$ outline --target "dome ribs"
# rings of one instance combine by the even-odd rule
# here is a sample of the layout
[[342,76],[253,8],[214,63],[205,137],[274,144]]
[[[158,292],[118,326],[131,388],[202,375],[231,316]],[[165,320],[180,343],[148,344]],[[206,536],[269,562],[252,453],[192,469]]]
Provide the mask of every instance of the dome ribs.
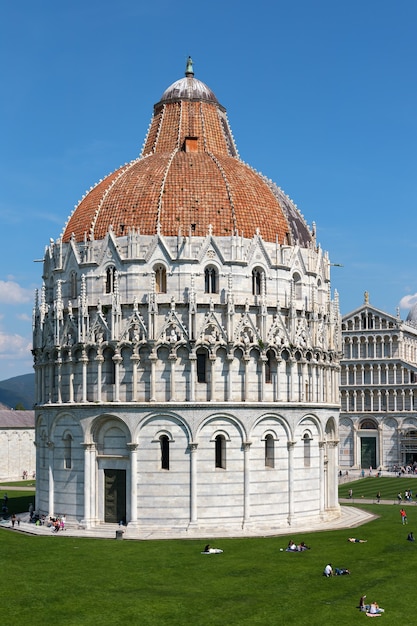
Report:
[[272,192],[259,175],[240,161],[236,159],[218,157],[233,193],[233,202],[237,218],[236,228],[247,237],[252,237],[258,229],[262,238],[268,241],[275,241],[278,236],[279,243],[284,243],[286,234],[289,230],[289,225],[277,200]]
[[188,73],[186,77],[172,84],[164,93],[160,102],[155,105],[153,118],[149,126],[140,158],[108,176],[89,192],[72,213],[64,230],[63,241],[68,242],[74,232],[76,241],[81,241],[92,232],[95,239],[104,238],[111,226],[116,237],[127,235],[131,228],[145,235],[177,236],[179,232],[186,236],[190,231],[194,236],[205,237],[210,229],[214,236],[227,237],[237,233],[251,239],[258,232],[265,241],[296,244],[306,248],[315,243],[305,220],[294,204],[277,185],[240,160],[225,111],[208,87]]
[[162,234],[175,236],[180,230],[185,236],[192,226],[194,236],[206,236],[211,223],[214,234],[225,236],[231,235],[233,231],[233,219],[231,206],[225,183],[215,163],[204,153],[186,153],[181,151],[175,154],[166,177],[161,209],[161,230]]
[[176,103],[165,107],[160,129],[158,134],[155,146],[155,152],[172,153],[178,146],[178,132],[181,116],[181,107],[180,103]]
[[202,115],[204,120],[205,140],[205,146],[207,151],[213,154],[229,155],[230,154],[227,142],[225,141],[225,137],[218,112],[216,108],[204,105]]
[[69,241],[73,233],[76,241],[83,241],[85,233],[89,236],[97,209],[101,202],[108,188],[124,169],[124,167],[117,170],[98,183],[86,196],[79,204],[69,219],[63,233],[62,240],[64,243]]
[[116,181],[112,189],[103,202],[94,230],[94,235],[96,239],[104,238],[108,230],[109,225],[112,225],[116,236],[126,235],[129,228],[139,229],[142,234],[154,234],[156,230],[156,211],[162,182],[166,166],[166,159],[155,155],[150,155],[149,157],[142,159],[135,163],[133,167],[128,170],[123,177]]
[[163,109],[161,108],[157,114],[155,114],[150,124],[148,131],[147,136],[144,143],[142,151],[142,156],[152,153],[155,149],[156,142],[163,116]]

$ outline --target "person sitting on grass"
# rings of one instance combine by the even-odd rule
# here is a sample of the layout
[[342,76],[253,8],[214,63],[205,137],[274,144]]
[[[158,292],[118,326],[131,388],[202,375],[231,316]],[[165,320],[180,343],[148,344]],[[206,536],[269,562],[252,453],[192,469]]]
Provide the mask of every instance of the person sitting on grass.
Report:
[[413,533],[414,532],[410,532],[407,537],[407,540],[412,542],[416,541],[415,540]]
[[362,595],[364,596],[361,596],[359,604],[359,610],[365,612],[366,612],[369,610],[370,606],[369,604],[366,604],[366,595]]
[[334,575],[332,565],[331,563],[330,563],[326,565],[323,572],[323,575],[327,577],[330,577]]
[[365,543],[368,541],[366,540],[350,537],[349,539],[348,537],[348,542],[355,543]]
[[371,603],[368,613],[372,615],[380,614],[384,612],[384,609],[380,608],[377,602],[375,601]]
[[303,551],[310,550],[310,547],[307,546],[303,540],[297,547],[298,552],[299,551]]
[[294,552],[298,551],[297,546],[294,542],[295,541],[291,540],[289,542],[286,550],[289,551]]

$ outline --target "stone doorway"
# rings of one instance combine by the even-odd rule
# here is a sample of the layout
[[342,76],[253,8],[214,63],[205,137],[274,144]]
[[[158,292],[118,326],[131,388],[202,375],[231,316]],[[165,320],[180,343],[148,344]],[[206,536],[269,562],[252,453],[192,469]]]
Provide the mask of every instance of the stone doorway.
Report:
[[363,469],[374,468],[377,466],[376,451],[376,437],[361,437],[361,466]]
[[107,523],[118,523],[121,521],[126,524],[126,470],[112,469],[104,469],[105,509],[104,521]]

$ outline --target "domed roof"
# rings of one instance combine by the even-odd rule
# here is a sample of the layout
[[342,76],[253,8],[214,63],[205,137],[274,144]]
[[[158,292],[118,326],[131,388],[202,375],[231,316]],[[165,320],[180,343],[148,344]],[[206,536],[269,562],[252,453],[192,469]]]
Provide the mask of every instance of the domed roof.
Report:
[[313,235],[296,207],[280,188],[240,160],[229,125],[225,110],[218,102],[213,92],[202,82],[194,78],[192,60],[188,59],[185,78],[176,81],[164,92],[161,99],[154,107],[154,113],[141,156],[101,180],[81,201],[68,220],[62,236],[63,241],[104,238],[110,227],[117,236],[123,236],[133,229],[144,235],[176,236],[180,233],[205,237],[210,230],[214,236],[228,236],[237,234],[247,237],[259,233],[265,241],[300,245],[305,248],[313,242]]
[[216,97],[212,91],[205,84],[194,77],[192,62],[190,57],[187,62],[185,77],[174,82],[163,94],[160,103],[175,100],[208,100],[206,101],[217,103]]

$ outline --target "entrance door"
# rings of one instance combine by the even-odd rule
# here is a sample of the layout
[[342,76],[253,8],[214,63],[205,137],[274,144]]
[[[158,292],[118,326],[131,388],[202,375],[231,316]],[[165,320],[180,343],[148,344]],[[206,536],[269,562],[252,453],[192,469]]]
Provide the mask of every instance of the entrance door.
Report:
[[361,437],[361,466],[363,469],[373,467],[371,468],[375,468],[377,464],[376,459],[376,437]]
[[104,470],[105,482],[104,480],[105,495],[105,523],[118,523],[121,521],[126,522],[126,470],[106,469]]

